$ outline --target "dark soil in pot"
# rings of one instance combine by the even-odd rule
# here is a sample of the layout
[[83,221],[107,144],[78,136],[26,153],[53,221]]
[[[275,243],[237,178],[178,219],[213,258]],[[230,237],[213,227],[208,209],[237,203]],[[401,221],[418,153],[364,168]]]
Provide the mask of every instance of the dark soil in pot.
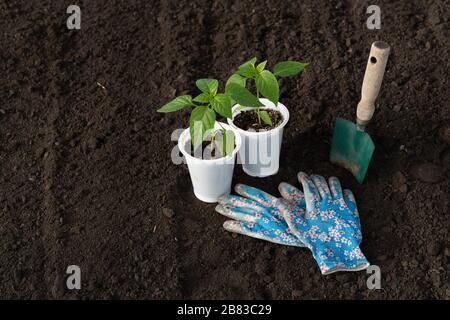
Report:
[[271,125],[264,123],[261,119],[261,125],[258,120],[258,115],[256,110],[246,110],[242,111],[234,117],[233,122],[236,126],[246,131],[251,130],[259,132],[266,131],[273,129],[279,126],[283,121],[283,117],[280,111],[270,109],[260,109],[267,111],[271,119],[272,123]]
[[[163,298],[214,299],[450,299],[449,242],[450,145],[438,130],[449,127],[450,113],[448,82],[450,6],[444,1],[377,1],[382,10],[382,29],[366,30],[368,1],[153,0],[118,1],[98,0],[82,1],[81,30],[66,30],[67,1],[35,0],[3,1],[0,7],[0,66],[0,299],[22,299],[159,299]],[[214,211],[215,205],[200,202],[193,193],[187,166],[171,163],[171,152],[177,143],[169,138],[175,129],[186,128],[189,110],[164,116],[155,109],[191,85],[196,79],[211,75],[223,82],[230,76],[230,68],[255,55],[269,58],[269,63],[291,57],[311,63],[299,77],[280,80],[281,95],[290,112],[290,126],[285,128],[279,174],[263,179],[249,177],[236,165],[233,183],[246,183],[278,196],[277,186],[282,180],[297,185],[297,171],[339,176],[344,187],[352,190],[358,202],[363,234],[362,250],[371,263],[380,266],[382,291],[367,289],[367,272],[339,273],[323,277],[308,250],[282,246],[226,232],[221,226],[226,219]],[[354,120],[370,44],[376,40],[385,40],[393,47],[370,130],[376,149],[364,183],[360,186],[347,171],[329,163],[330,140],[336,116]],[[75,264],[81,267],[82,290],[66,290],[67,266]]]

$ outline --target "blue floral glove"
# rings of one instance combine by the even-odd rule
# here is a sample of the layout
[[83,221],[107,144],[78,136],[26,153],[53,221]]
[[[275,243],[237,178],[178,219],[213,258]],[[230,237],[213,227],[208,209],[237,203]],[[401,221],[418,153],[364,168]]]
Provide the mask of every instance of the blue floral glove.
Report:
[[[222,197],[218,200],[219,204],[216,207],[216,211],[223,215],[232,219],[224,222],[223,227],[228,231],[233,232],[279,244],[292,246],[305,247],[301,240],[292,234],[282,215],[277,207],[279,202],[277,198],[258,189],[242,184],[237,184],[235,190],[240,196],[230,195]],[[288,196],[287,201],[293,201],[289,204],[299,212],[305,209],[305,202],[301,193],[297,194],[291,190],[292,186],[286,184],[283,188],[283,192]],[[303,209],[296,205],[303,205]]]
[[[300,205],[293,206],[291,201],[279,201],[278,208],[281,212],[292,233],[296,235],[312,252],[315,259],[318,264],[322,274],[329,274],[339,271],[358,271],[367,268],[369,264],[359,247],[362,238],[357,208],[354,197],[350,190],[345,190],[343,194],[339,180],[335,177],[331,177],[328,184],[322,176],[316,175],[309,177],[304,173],[300,172],[297,176],[303,187],[306,206],[306,212],[298,209]],[[290,191],[301,194],[299,190]]]

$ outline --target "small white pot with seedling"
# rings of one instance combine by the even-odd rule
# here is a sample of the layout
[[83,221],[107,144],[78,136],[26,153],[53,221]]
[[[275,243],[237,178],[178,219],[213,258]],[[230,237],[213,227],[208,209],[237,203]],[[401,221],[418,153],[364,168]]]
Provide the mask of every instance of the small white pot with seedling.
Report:
[[[279,101],[279,86],[277,77],[288,77],[296,75],[309,64],[295,61],[284,61],[275,65],[273,72],[266,69],[266,60],[256,65],[256,57],[239,66],[236,72],[227,81],[225,92],[236,104],[232,109],[232,117],[228,118],[228,124],[242,136],[242,146],[239,152],[239,156],[244,170],[249,176],[264,177],[278,173],[283,130],[289,119],[289,110]],[[250,85],[254,86],[256,96],[246,88]],[[248,84],[249,80],[255,84]]]
[[241,145],[241,138],[229,125],[216,121],[217,115],[227,118],[231,118],[232,101],[229,96],[223,93],[218,93],[218,81],[214,79],[201,79],[196,81],[196,85],[200,89],[201,93],[193,99],[190,95],[179,96],[162,107],[157,112],[173,112],[188,107],[193,109],[190,115],[189,127],[183,131],[178,140],[178,148],[184,156],[189,170],[195,196],[202,201],[212,203],[216,202],[220,196],[230,193],[236,155]]

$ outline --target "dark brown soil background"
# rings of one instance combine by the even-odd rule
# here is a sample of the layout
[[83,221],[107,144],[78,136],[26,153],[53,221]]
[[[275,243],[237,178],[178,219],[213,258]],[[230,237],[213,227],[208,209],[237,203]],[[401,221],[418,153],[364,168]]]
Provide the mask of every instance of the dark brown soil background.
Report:
[[[0,54],[0,298],[272,298],[277,299],[346,298],[351,299],[450,298],[449,255],[450,148],[437,132],[450,124],[450,97],[448,72],[450,68],[450,6],[448,1],[375,1],[382,9],[382,29],[370,31],[365,27],[367,1],[203,0],[76,1],[82,10],[81,31],[66,29],[68,1],[19,0],[0,2],[1,49]],[[269,59],[269,64],[291,58],[311,63],[301,76],[281,81],[281,101],[290,109],[291,117],[285,132],[280,173],[264,180],[248,177],[237,167],[234,181],[255,185],[275,194],[280,181],[295,183],[297,170],[337,176],[357,195],[364,237],[362,247],[370,262],[382,268],[382,290],[369,290],[366,286],[367,273],[342,273],[322,277],[308,250],[280,246],[228,233],[220,227],[225,218],[214,212],[214,205],[201,203],[193,196],[187,168],[170,161],[172,130],[188,126],[187,113],[159,114],[154,110],[176,95],[193,89],[196,78],[212,76],[223,82],[236,66],[252,56]],[[335,116],[353,119],[371,42],[384,39],[393,47],[371,129],[377,148],[364,185],[358,185],[348,172],[328,162],[329,145]],[[82,290],[74,292],[65,289],[65,268],[73,263],[82,269]]]

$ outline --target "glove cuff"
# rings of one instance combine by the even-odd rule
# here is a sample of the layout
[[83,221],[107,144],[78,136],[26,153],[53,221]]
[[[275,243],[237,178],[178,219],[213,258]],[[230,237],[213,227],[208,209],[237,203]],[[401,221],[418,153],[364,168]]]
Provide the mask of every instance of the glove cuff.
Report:
[[356,247],[339,250],[334,249],[327,247],[317,248],[315,251],[313,248],[313,255],[321,271],[322,275],[326,275],[341,271],[360,271],[366,269],[370,264],[362,252],[358,245]]

